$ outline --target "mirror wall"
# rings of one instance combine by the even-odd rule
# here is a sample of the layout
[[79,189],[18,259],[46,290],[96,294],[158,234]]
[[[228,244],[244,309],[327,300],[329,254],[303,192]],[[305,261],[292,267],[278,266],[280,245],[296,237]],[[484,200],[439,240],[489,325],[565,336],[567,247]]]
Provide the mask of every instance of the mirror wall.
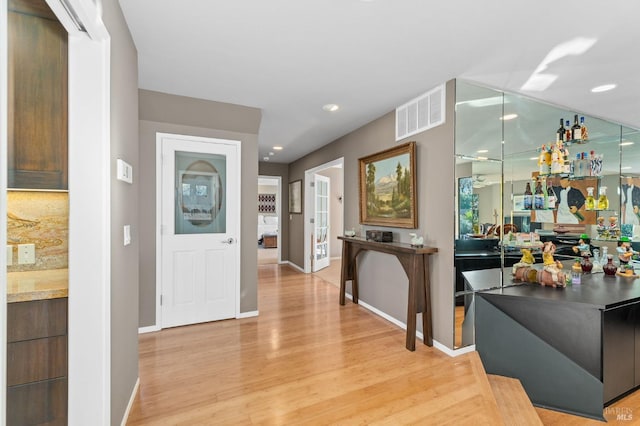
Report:
[[[598,248],[607,246],[614,251],[619,234],[627,235],[635,241],[640,240],[640,226],[636,226],[640,217],[637,206],[640,202],[640,135],[637,130],[533,100],[520,95],[506,93],[456,80],[456,201],[455,257],[456,275],[455,289],[456,317],[454,335],[455,348],[473,344],[473,292],[511,283],[510,266],[521,258],[520,248],[529,241],[533,233],[534,241],[560,238],[567,243],[559,255],[573,256],[571,243],[585,233],[590,237],[592,246]],[[481,288],[466,288],[462,272],[502,267],[500,278],[483,283]],[[578,126],[582,116],[587,138],[574,139],[570,136],[577,113]],[[525,205],[530,188],[534,201],[536,189],[544,194],[538,207]],[[557,145],[557,133],[562,118],[565,131],[563,138],[568,143]],[[607,196],[608,205],[599,208],[597,202],[601,191]],[[587,199],[590,193],[594,194],[595,208],[591,209]],[[605,226],[598,227],[598,219],[604,220]],[[572,134],[580,136],[582,128]]]

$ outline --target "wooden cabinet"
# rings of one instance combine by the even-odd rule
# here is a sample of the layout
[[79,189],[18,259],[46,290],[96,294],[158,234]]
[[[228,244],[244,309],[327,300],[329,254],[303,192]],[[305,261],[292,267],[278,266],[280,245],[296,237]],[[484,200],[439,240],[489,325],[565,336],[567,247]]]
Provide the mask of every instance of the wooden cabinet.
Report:
[[7,329],[8,333],[7,358],[7,424],[15,425],[32,424],[66,424],[67,418],[67,298],[54,299],[9,303],[7,309]]
[[67,33],[43,0],[11,0],[9,4],[8,23],[8,180],[9,188],[42,189],[68,189],[67,171],[68,153],[68,117],[67,100],[68,62]]

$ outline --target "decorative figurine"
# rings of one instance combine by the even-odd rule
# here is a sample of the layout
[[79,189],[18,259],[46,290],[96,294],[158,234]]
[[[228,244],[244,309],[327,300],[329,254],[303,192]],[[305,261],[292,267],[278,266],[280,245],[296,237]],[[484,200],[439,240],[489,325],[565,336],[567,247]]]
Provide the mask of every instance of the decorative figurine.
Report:
[[578,253],[582,256],[588,255],[590,256],[591,254],[589,240],[588,236],[586,234],[582,234],[577,246],[574,246],[573,249],[574,253],[578,254]]
[[[549,286],[557,288],[562,288],[566,287],[566,274],[560,270],[563,268],[561,262],[555,260],[553,256],[556,246],[549,241],[544,244],[543,253],[543,259],[544,265],[542,270],[538,270],[530,266],[521,266],[515,269],[514,275],[516,280],[527,282],[535,282],[545,286]],[[526,255],[523,251],[523,260],[525,260]],[[521,263],[527,265],[526,261]]]
[[563,267],[562,263],[554,259],[553,255],[554,256],[556,248],[555,244],[550,241],[544,242],[543,251],[543,263],[544,265],[543,270],[551,274],[552,279],[551,283],[540,282],[540,284],[545,285],[551,285],[555,287],[559,284],[563,287],[567,286],[566,285],[564,273],[560,278],[560,271]]
[[519,262],[514,264],[512,268],[512,275],[516,275],[516,272],[518,268],[523,267],[529,267],[531,266],[535,263],[535,259],[530,250],[522,247],[521,252],[523,255]]
[[422,236],[418,237],[417,234],[413,233],[410,233],[409,236],[411,236],[411,246],[416,247],[423,247],[423,243],[424,239]]
[[631,243],[629,237],[621,237],[617,243],[618,247],[617,248],[618,258],[622,264],[626,264],[630,261],[637,252],[631,247]]

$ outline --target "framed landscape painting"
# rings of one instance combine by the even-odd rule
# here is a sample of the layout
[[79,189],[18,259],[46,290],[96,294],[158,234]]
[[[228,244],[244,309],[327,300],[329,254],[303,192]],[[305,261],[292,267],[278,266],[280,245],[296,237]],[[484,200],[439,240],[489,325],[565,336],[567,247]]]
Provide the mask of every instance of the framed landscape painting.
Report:
[[417,229],[416,169],[415,164],[415,142],[410,142],[405,144],[359,159],[359,181],[360,223],[367,225],[376,225]]

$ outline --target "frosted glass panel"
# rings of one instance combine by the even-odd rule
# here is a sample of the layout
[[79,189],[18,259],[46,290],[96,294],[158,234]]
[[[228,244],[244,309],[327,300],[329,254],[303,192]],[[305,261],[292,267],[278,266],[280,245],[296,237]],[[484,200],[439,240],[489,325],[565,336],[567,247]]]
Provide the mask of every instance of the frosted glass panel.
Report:
[[224,155],[183,152],[177,151],[175,155],[175,234],[226,233],[226,175],[227,161]]

